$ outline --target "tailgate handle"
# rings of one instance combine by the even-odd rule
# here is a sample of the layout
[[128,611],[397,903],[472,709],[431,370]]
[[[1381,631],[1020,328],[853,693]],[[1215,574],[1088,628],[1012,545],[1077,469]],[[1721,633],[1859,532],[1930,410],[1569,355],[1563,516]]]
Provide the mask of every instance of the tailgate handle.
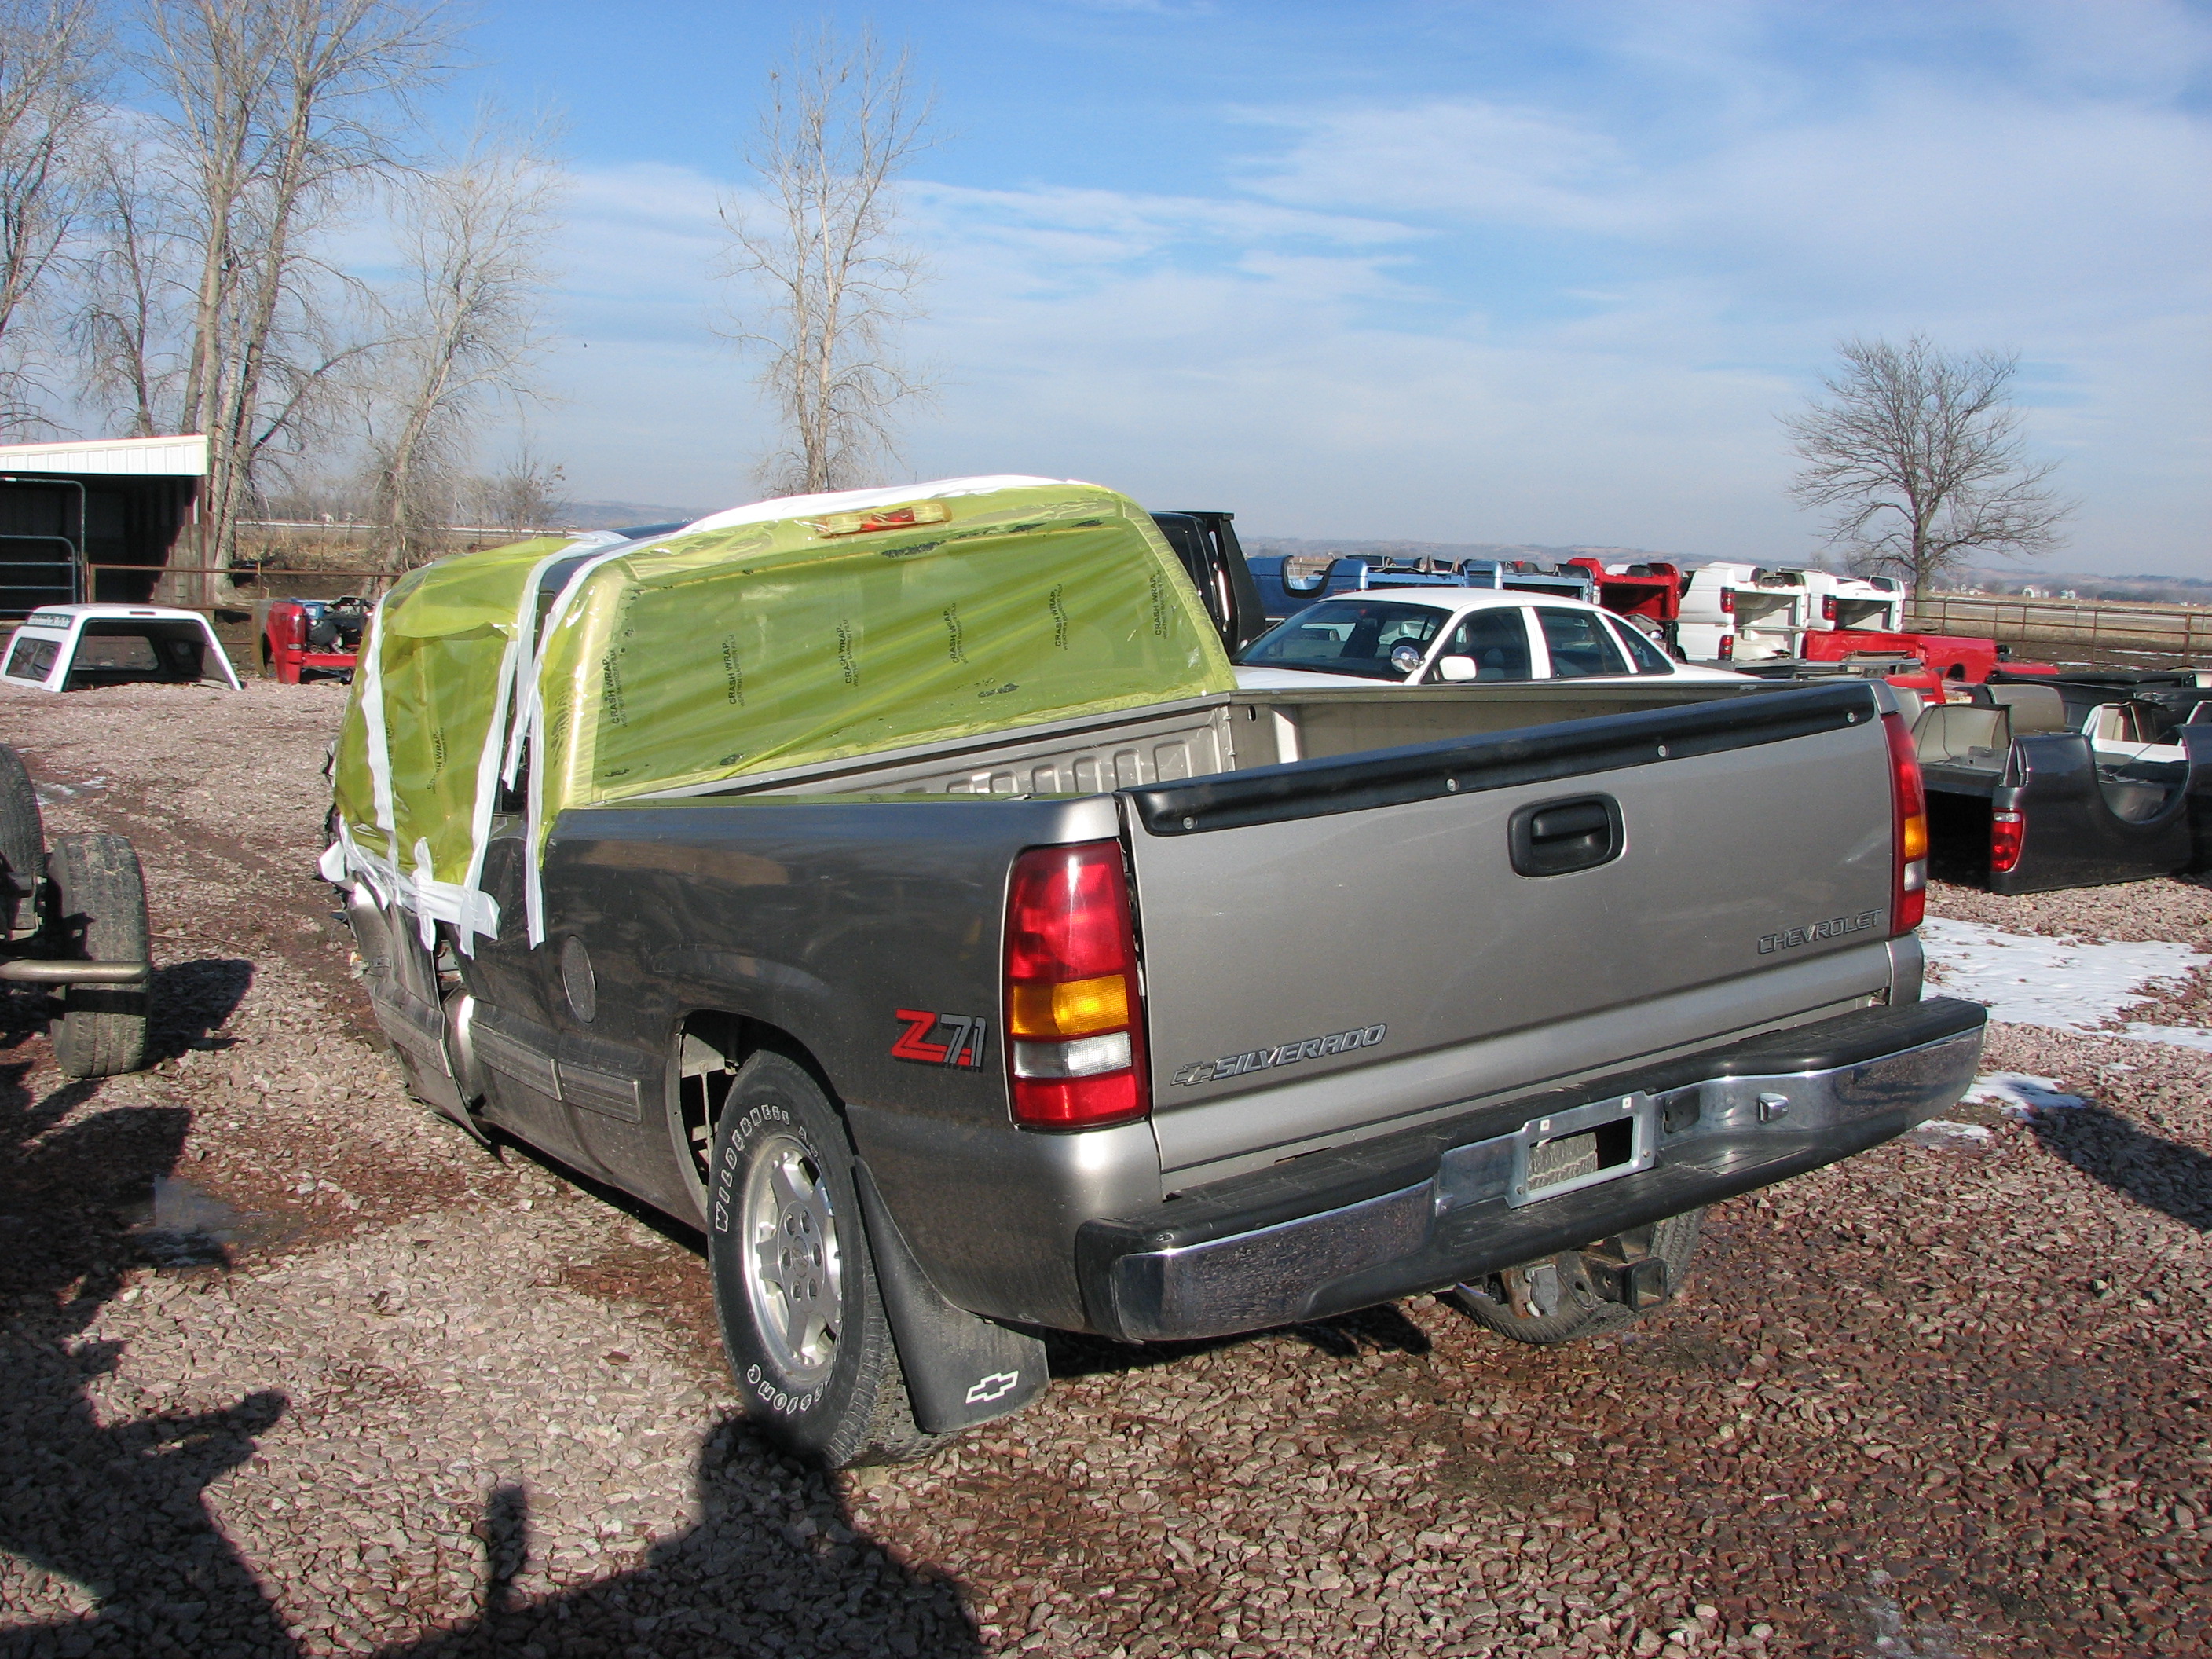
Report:
[[1515,872],[1530,877],[1553,876],[1595,867],[1618,858],[1625,847],[1624,823],[1618,802],[1607,795],[1588,795],[1526,805],[1512,814],[1509,826],[1510,860]]

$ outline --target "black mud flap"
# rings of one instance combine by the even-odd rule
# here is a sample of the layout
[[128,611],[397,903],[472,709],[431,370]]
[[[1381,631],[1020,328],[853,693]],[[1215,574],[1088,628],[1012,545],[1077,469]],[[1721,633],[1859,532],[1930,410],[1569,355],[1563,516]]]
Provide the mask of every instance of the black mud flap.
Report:
[[1039,1338],[957,1307],[944,1297],[927,1278],[882,1200],[866,1165],[860,1162],[854,1168],[878,1285],[890,1322],[917,1426],[933,1435],[951,1433],[1014,1413],[1042,1396],[1048,1380],[1045,1346]]

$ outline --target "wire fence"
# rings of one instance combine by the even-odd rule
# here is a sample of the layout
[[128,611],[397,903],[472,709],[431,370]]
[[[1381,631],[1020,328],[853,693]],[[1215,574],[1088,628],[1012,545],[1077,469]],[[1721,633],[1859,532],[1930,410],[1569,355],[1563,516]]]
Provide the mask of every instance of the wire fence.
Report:
[[380,599],[401,574],[379,568],[313,567],[294,569],[264,566],[148,565],[101,563],[86,566],[91,597],[100,602],[153,604],[217,616],[228,612],[252,612],[264,600],[283,598],[330,599],[349,595]]

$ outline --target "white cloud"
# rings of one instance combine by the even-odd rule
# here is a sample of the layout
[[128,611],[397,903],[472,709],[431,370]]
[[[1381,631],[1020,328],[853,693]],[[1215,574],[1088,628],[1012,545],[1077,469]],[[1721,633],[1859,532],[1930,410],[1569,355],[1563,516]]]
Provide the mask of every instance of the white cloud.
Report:
[[[1699,9],[1699,27],[1623,36],[1618,52],[1675,87],[1663,143],[1595,98],[1571,110],[1470,99],[1244,117],[1256,150],[1214,194],[913,184],[908,220],[939,276],[910,345],[944,372],[939,406],[908,427],[918,474],[1014,471],[1101,478],[1159,503],[1230,506],[1256,532],[1621,543],[1714,556],[1799,557],[1814,533],[1784,496],[1790,461],[1773,416],[1797,404],[1839,334],[1926,329],[1948,343],[2021,348],[2032,429],[2086,500],[2071,560],[2108,568],[2203,570],[2212,302],[2207,290],[2209,125],[2167,95],[2173,63],[2209,61],[2200,19],[2148,3],[2131,10],[2160,49],[2106,44],[2068,7],[2022,9],[2012,76],[1876,64],[1809,92],[1765,41],[1776,15],[1755,7]],[[678,167],[624,167],[579,174],[568,240],[567,404],[538,422],[582,493],[711,506],[737,500],[766,433],[743,362],[710,342],[717,182]]]

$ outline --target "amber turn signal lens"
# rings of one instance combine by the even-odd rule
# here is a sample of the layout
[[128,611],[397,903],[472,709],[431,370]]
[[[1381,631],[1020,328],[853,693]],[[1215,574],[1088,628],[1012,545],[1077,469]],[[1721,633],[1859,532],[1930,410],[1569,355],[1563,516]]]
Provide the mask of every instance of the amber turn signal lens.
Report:
[[1131,1023],[1127,979],[1116,974],[1051,984],[1016,983],[1009,987],[1011,1033],[1018,1037],[1066,1038],[1123,1028]]
[[1904,818],[1901,831],[1903,845],[1902,856],[1907,862],[1927,858],[1929,848],[1929,835],[1925,814],[1915,814]]

